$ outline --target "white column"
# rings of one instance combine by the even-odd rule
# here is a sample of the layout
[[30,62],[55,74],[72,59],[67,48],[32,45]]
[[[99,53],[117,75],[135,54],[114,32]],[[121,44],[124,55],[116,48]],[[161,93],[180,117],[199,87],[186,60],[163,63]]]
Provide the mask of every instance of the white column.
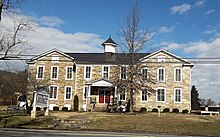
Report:
[[31,118],[35,118],[36,116],[36,105],[37,93],[38,92],[34,91],[34,96],[33,107],[31,113]]

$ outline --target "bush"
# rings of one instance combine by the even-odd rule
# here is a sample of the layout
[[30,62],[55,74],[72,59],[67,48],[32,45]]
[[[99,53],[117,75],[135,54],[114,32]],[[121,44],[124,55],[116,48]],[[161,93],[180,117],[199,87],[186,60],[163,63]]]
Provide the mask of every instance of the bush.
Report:
[[152,112],[158,112],[158,110],[159,109],[156,108],[152,109]]
[[182,110],[182,113],[186,113],[190,112],[186,109]]
[[37,112],[38,111],[41,111],[41,108],[40,107],[36,107]]
[[172,112],[177,113],[179,113],[179,109],[175,108],[174,108]]
[[54,106],[53,109],[53,111],[59,111],[59,107],[58,106]]
[[62,111],[68,111],[68,107],[62,107]]
[[169,108],[165,108],[164,107],[163,112],[170,112],[170,109]]
[[141,114],[142,112],[146,112],[147,110],[147,108],[143,107],[140,109]]

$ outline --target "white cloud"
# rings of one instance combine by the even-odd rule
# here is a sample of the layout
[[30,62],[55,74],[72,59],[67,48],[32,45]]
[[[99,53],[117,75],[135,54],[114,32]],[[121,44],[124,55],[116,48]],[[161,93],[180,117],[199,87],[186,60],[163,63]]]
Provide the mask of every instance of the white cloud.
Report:
[[204,4],[206,0],[199,0],[197,1],[196,1],[194,6],[197,7],[204,5]]
[[218,30],[214,29],[211,29],[204,31],[203,34],[213,34]]
[[176,43],[170,42],[161,42],[160,45],[161,45],[163,49],[165,49],[169,51],[174,51],[181,48],[181,45]]
[[43,25],[47,27],[57,27],[65,22],[57,17],[53,16],[44,16],[39,18],[38,17],[37,22],[41,25]]
[[166,26],[162,27],[158,30],[162,33],[164,33],[173,32],[174,28],[173,26],[169,27],[164,27]]
[[190,10],[192,6],[190,4],[186,3],[184,3],[184,4],[176,6],[174,6],[170,8],[171,14],[177,14],[175,13],[181,14],[185,13]]
[[209,15],[210,14],[216,12],[214,11],[216,10],[213,9],[209,10],[202,14],[205,16]]

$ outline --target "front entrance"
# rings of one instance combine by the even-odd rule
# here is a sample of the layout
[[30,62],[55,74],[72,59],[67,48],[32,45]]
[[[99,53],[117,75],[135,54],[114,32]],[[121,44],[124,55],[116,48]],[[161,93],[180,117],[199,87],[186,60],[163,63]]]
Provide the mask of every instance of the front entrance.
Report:
[[106,104],[110,103],[110,91],[106,89],[99,89],[99,103],[108,103]]

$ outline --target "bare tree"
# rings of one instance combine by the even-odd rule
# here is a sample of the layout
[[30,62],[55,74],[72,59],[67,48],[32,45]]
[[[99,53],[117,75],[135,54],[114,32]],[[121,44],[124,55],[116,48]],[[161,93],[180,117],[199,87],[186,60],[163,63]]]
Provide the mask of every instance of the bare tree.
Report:
[[147,83],[143,78],[141,72],[141,68],[143,68],[143,66],[140,62],[139,57],[140,54],[136,54],[144,51],[142,50],[147,48],[147,47],[146,43],[152,38],[152,34],[149,30],[149,29],[142,28],[140,27],[140,23],[143,18],[140,8],[139,8],[137,3],[135,2],[133,5],[131,10],[124,20],[124,24],[120,27],[119,35],[121,39],[119,46],[120,44],[122,51],[128,53],[129,57],[129,63],[127,69],[127,79],[118,81],[120,85],[126,87],[130,104],[130,111],[134,111],[134,103],[135,93],[143,88],[147,88],[149,91],[151,88],[149,83],[154,82],[153,80],[148,79]]

